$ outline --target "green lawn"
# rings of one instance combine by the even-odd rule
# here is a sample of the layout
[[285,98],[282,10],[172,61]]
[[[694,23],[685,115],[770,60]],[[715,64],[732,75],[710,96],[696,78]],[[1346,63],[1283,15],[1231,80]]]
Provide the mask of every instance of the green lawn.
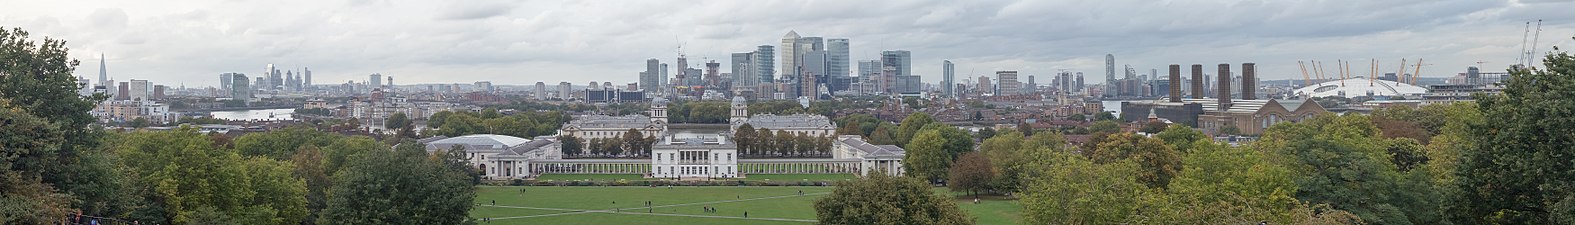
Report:
[[[514,224],[745,224],[812,224],[815,217],[813,202],[831,191],[831,187],[599,187],[541,187],[479,186],[475,200],[479,204],[470,212],[473,218],[494,218],[489,224],[509,225]],[[965,211],[978,218],[979,224],[1011,224],[1018,220],[1019,207],[1016,201],[992,200],[973,205],[970,197],[957,202]],[[715,213],[702,212],[705,206],[717,208]],[[647,209],[643,201],[652,201],[656,207]],[[742,218],[745,210],[749,213],[749,218]]]

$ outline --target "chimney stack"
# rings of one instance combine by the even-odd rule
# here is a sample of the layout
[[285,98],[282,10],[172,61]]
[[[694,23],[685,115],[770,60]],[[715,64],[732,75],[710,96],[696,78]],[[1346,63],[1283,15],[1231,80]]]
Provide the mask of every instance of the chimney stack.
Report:
[[1255,91],[1257,87],[1256,85],[1255,72],[1255,63],[1244,63],[1241,65],[1243,77],[1242,87],[1242,100],[1255,100],[1256,98]]
[[1169,80],[1170,102],[1181,102],[1181,88],[1180,65],[1176,64],[1170,64],[1169,67]]
[[1203,65],[1199,64],[1192,64],[1192,83],[1191,81],[1192,89],[1192,98],[1199,99],[1205,98],[1204,81],[1203,72]]
[[1231,81],[1230,64],[1218,64],[1218,85],[1216,89],[1218,91],[1217,96],[1219,102],[1218,104],[1219,110],[1223,111],[1229,109],[1231,106],[1231,90],[1230,85]]

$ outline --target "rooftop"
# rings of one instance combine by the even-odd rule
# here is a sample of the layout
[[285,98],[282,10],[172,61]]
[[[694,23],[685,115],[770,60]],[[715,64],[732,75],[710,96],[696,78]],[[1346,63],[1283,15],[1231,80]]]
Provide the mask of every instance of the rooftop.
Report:
[[432,141],[427,143],[428,146],[439,145],[452,145],[487,146],[490,148],[511,148],[529,142],[529,139],[522,138],[504,135],[486,134],[475,134]]
[[832,125],[831,120],[826,117],[821,115],[803,114],[785,115],[761,114],[749,117],[748,122],[752,127],[776,130],[783,128],[820,128]]

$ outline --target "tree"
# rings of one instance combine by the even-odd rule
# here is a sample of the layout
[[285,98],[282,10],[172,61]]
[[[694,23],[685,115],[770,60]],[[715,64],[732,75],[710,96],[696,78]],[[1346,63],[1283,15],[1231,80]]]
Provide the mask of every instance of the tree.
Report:
[[309,214],[305,217],[303,222],[307,224],[314,224],[319,216],[320,212],[326,208],[327,198],[327,192],[331,183],[331,179],[330,174],[326,173],[324,166],[325,156],[318,147],[310,145],[306,145],[300,147],[291,158],[291,163],[293,163],[295,169],[293,172],[295,176],[300,178],[304,181],[306,192],[305,197]]
[[1131,133],[1118,133],[1107,137],[1103,142],[1098,145],[1090,155],[1092,161],[1103,164],[1124,160],[1130,160],[1138,164],[1142,169],[1138,174],[1138,181],[1154,188],[1165,188],[1171,179],[1182,170],[1182,163],[1179,153],[1159,140]]
[[877,127],[869,136],[871,144],[882,145],[893,145],[897,144],[897,140],[889,130],[891,126],[882,124],[882,125]]
[[458,224],[465,222],[475,195],[471,181],[464,172],[446,165],[439,158],[430,156],[418,143],[406,142],[394,151],[380,154],[368,154],[355,161],[342,171],[333,176],[333,186],[330,190],[328,208],[322,212],[322,224]]
[[1144,125],[1139,129],[1140,132],[1152,134],[1160,132],[1167,128],[1167,124],[1163,122],[1159,121],[1151,121],[1142,124]]
[[916,112],[907,116],[899,125],[896,137],[896,145],[906,147],[908,142],[926,125],[938,122],[928,114],[923,112]]
[[1067,117],[1068,120],[1079,121],[1086,121],[1087,119],[1085,115],[1086,114],[1073,114],[1073,115]]
[[139,117],[134,119],[127,123],[128,128],[129,127],[138,128],[143,128],[149,126],[151,123],[147,118],[143,117]]
[[143,200],[152,203],[158,208],[146,209],[142,213],[164,214],[146,221],[153,223],[165,221],[181,224],[206,222],[202,218],[219,217],[245,224],[297,224],[307,216],[307,193],[304,181],[293,176],[294,167],[290,164],[263,157],[243,158],[234,151],[215,149],[211,139],[201,134],[194,127],[184,126],[176,130],[159,132],[135,132],[122,137],[114,147],[129,175],[138,178],[134,184]]
[[1360,224],[1360,219],[1350,213],[1334,209],[1328,209],[1327,205],[1309,206],[1293,197],[1298,185],[1294,182],[1294,173],[1291,169],[1267,160],[1278,156],[1248,148],[1236,147],[1210,142],[1194,142],[1191,153],[1185,154],[1184,161],[1188,168],[1175,178],[1167,189],[1174,211],[1161,220],[1174,222],[1193,221],[1221,224],[1252,224],[1266,221],[1271,224]]
[[756,145],[751,148],[756,151],[755,154],[770,154],[779,148],[775,135],[771,130],[764,128],[759,128],[756,132],[757,136],[754,141]]
[[1115,115],[1112,113],[1108,111],[1102,111],[1094,115],[1094,120],[1098,121],[1102,121],[1115,120],[1117,119]]
[[559,140],[561,143],[561,148],[564,154],[570,156],[578,156],[584,153],[585,145],[584,140],[580,138],[576,137],[571,134],[567,134],[560,137]]
[[1045,175],[1036,177],[1024,191],[1022,200],[1024,223],[1032,224],[1111,224],[1134,223],[1134,218],[1152,218],[1160,216],[1158,210],[1142,210],[1164,208],[1157,202],[1163,202],[1163,193],[1157,189],[1152,189],[1139,182],[1134,174],[1141,173],[1138,165],[1130,160],[1121,160],[1109,163],[1096,164],[1076,154],[1053,153],[1052,162],[1046,169]]
[[1180,124],[1172,124],[1164,130],[1155,135],[1155,137],[1163,141],[1167,145],[1169,145],[1181,153],[1190,153],[1191,151],[1192,143],[1201,140],[1210,140],[1208,136],[1202,133],[1202,132]]
[[758,141],[755,129],[752,125],[746,123],[739,126],[733,134],[733,140],[736,144],[738,148],[738,152],[745,155],[753,155]]
[[1100,132],[1109,133],[1118,133],[1122,131],[1119,124],[1112,120],[1100,120],[1093,123],[1089,128],[1089,132],[1096,133]]
[[1464,211],[1457,213],[1456,223],[1507,224],[1575,224],[1575,179],[1575,154],[1571,147],[1575,145],[1575,127],[1568,124],[1575,116],[1575,102],[1568,101],[1568,96],[1575,96],[1575,57],[1563,51],[1545,56],[1543,68],[1511,69],[1509,79],[1503,81],[1505,87],[1500,95],[1475,95],[1482,114],[1492,122],[1470,124],[1468,137],[1474,148],[1465,152],[1460,163],[1458,188],[1463,192]]
[[953,164],[949,171],[948,188],[954,191],[962,191],[971,192],[977,197],[980,191],[988,188],[990,183],[995,179],[996,174],[989,159],[978,152],[970,152],[960,156]]
[[996,135],[998,133],[992,128],[988,127],[980,129],[977,133],[977,136],[981,139],[987,139],[992,137]]
[[943,147],[945,143],[945,141],[938,130],[929,130],[920,133],[914,137],[911,147],[905,149],[906,151],[905,157],[902,162],[907,170],[907,175],[927,181],[932,182],[940,181],[945,178],[947,170],[950,166],[952,159]]
[[1022,122],[1017,125],[1017,131],[1023,135],[1024,136],[1032,136],[1034,132],[1033,131],[1033,126],[1030,124],[1026,122]]
[[[33,192],[34,196],[64,197],[83,203],[79,208],[85,213],[104,215],[120,213],[133,205],[124,205],[117,190],[120,183],[114,173],[114,163],[109,154],[98,149],[104,133],[99,129],[90,129],[96,118],[89,113],[106,96],[102,94],[83,96],[76,92],[80,89],[72,72],[80,62],[69,57],[65,41],[46,37],[40,42],[29,40],[29,33],[19,28],[6,29],[0,26],[0,75],[0,101],[9,102],[0,105],[0,110],[25,109],[11,113],[19,117],[38,118],[29,123],[50,123],[59,132],[37,133],[38,137],[50,137],[40,140],[56,140],[26,149],[6,147],[3,152],[10,163],[7,168],[14,171],[16,180],[37,180],[33,182],[16,183],[17,188],[50,186],[54,190]],[[0,184],[0,190],[12,190],[11,183]],[[46,205],[54,201],[47,199],[38,199],[37,203]],[[0,129],[11,129],[11,123],[0,127]]]
[[953,225],[974,224],[973,220],[959,208],[954,201],[931,190],[930,186],[918,179],[890,176],[876,171],[863,179],[839,181],[831,194],[816,201],[814,205],[819,223],[847,225],[858,224],[926,224]]
[[296,150],[308,145],[319,146],[326,146],[334,141],[335,136],[306,126],[292,126],[287,128],[268,132],[251,133],[238,137],[234,140],[235,150],[245,156],[259,156],[271,158],[277,160],[288,160],[294,155]]
[[401,112],[395,112],[386,119],[384,125],[385,129],[389,129],[391,130],[396,129],[400,129],[410,125],[411,121],[405,113]]
[[639,149],[643,149],[642,145],[644,145],[644,136],[638,129],[631,128],[623,133],[621,148],[625,150],[626,154],[635,155],[640,155]]
[[1272,126],[1258,142],[1254,142],[1254,147],[1282,155],[1279,161],[1296,172],[1297,198],[1312,204],[1326,204],[1338,209],[1350,212],[1371,223],[1419,224],[1435,224],[1439,221],[1429,220],[1426,212],[1436,212],[1437,204],[1418,203],[1417,194],[1432,194],[1430,189],[1411,190],[1407,188],[1410,183],[1406,175],[1397,171],[1385,149],[1386,142],[1378,135],[1378,129],[1367,116],[1359,115],[1334,116],[1328,114],[1294,123],[1283,123]]

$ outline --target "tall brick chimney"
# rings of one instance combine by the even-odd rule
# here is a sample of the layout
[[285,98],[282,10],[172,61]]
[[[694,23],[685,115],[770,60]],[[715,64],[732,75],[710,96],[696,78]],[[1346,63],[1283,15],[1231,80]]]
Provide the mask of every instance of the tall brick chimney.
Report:
[[1242,70],[1241,72],[1243,76],[1242,89],[1242,100],[1255,100],[1256,98],[1255,91],[1257,87],[1256,85],[1255,72],[1255,63],[1243,63],[1241,66]]
[[1181,88],[1180,65],[1176,64],[1170,64],[1169,67],[1169,86],[1170,102],[1181,102]]
[[1205,98],[1204,80],[1203,73],[1203,65],[1199,64],[1193,64],[1191,69],[1192,80],[1191,84],[1192,98],[1199,99]]
[[1231,83],[1230,64],[1218,64],[1218,85],[1216,89],[1218,91],[1217,96],[1219,110],[1223,111],[1231,107],[1231,88],[1230,81]]

